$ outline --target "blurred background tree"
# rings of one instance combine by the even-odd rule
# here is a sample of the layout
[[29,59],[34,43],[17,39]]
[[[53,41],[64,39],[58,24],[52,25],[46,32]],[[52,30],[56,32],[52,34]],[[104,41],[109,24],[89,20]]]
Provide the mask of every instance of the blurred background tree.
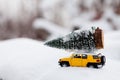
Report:
[[44,41],[56,36],[57,37],[61,35],[67,34],[69,32],[83,28],[88,28],[92,26],[97,26],[101,28],[106,32],[119,30],[120,28],[120,0],[0,0],[0,40],[4,40],[14,38],[25,37],[39,40]]

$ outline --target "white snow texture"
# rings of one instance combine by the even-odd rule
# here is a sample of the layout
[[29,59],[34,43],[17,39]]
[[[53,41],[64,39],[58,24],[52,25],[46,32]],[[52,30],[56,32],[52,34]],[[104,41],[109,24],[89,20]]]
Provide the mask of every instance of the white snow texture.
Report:
[[119,80],[120,70],[120,48],[119,50],[120,41],[119,43],[120,38],[117,37],[120,36],[120,32],[119,31],[117,32],[113,32],[113,34],[106,34],[105,37],[105,49],[104,49],[98,52],[102,52],[107,58],[107,62],[105,66],[101,69],[86,68],[78,67],[73,67],[65,68],[59,67],[58,62],[59,58],[65,57],[70,55],[71,53],[58,49],[54,48],[49,48],[51,47],[44,46],[42,42],[40,42],[28,39],[23,39],[25,38],[20,39],[16,39],[5,41],[1,41],[0,44],[0,77],[4,79],[2,80],[51,80],[89,80]]

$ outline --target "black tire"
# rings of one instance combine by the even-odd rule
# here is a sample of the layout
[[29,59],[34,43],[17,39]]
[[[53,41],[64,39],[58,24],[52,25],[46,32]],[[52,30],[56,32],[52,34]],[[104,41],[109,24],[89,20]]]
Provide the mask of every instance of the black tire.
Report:
[[101,59],[101,64],[104,65],[105,65],[106,61],[106,60],[105,56],[102,56]]
[[94,65],[90,63],[88,63],[87,66],[89,68],[94,68]]
[[95,63],[94,68],[98,68],[97,69],[104,67],[103,66],[102,64],[96,64]]
[[63,67],[69,67],[70,66],[68,62],[61,62],[60,66]]
[[91,68],[95,68],[98,69],[103,67],[103,65],[101,64],[89,63],[88,62],[87,67]]

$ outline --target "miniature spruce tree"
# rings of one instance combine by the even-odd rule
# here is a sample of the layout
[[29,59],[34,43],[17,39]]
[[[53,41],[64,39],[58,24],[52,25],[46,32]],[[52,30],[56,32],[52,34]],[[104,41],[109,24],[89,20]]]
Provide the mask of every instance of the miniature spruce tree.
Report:
[[86,30],[80,31],[81,30],[75,31],[63,37],[58,38],[47,42],[44,44],[47,45],[51,47],[55,47],[60,49],[64,49],[67,50],[67,49],[71,50],[69,49],[74,50],[82,50],[86,52],[90,52],[95,50],[96,49],[95,45],[94,32],[96,31],[92,31],[94,30],[92,27],[92,30]]

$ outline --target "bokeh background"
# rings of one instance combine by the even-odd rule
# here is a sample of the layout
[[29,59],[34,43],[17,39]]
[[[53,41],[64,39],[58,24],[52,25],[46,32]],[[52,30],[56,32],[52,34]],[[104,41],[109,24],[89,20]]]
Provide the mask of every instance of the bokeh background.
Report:
[[38,40],[44,41],[67,34],[72,31],[84,28],[89,29],[87,28],[94,27],[99,27],[103,29],[105,33],[110,32],[112,32],[120,30],[120,0],[0,0],[0,40],[5,40],[15,38],[22,38],[20,37],[30,38]]
[[[0,80],[120,80],[120,0],[0,0]],[[58,61],[59,59],[70,55],[72,51],[70,51],[59,49],[54,48],[43,45],[45,42],[58,37],[64,36],[75,30],[90,29],[92,28],[90,27],[100,27],[104,32],[104,49],[102,49],[96,52],[97,53],[101,53],[105,55],[107,60],[105,66],[101,69],[97,69],[76,67],[62,68],[58,66]]]

